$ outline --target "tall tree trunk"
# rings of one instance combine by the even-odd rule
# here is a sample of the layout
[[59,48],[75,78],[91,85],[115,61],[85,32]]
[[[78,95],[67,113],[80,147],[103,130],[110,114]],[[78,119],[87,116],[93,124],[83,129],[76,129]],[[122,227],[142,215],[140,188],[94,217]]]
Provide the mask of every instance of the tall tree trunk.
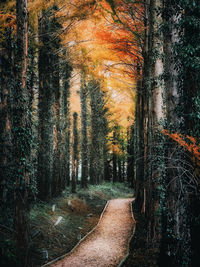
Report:
[[138,80],[137,84],[136,103],[136,119],[135,126],[136,132],[135,137],[136,135],[135,144],[135,149],[137,157],[136,161],[135,162],[136,182],[136,188],[135,186],[136,194],[136,199],[135,203],[139,210],[143,209],[142,208],[143,203],[144,199],[144,134],[143,129],[144,111],[143,107],[144,103],[142,88],[142,84],[141,80]]
[[92,184],[97,184],[101,182],[103,178],[104,174],[104,166],[103,155],[104,139],[105,137],[104,132],[104,108],[103,93],[101,90],[100,86],[100,82],[97,80],[91,80],[88,85],[88,88],[90,96],[91,118],[91,133],[90,156],[90,167],[89,172],[90,176],[90,180]]
[[122,164],[120,156],[119,155],[117,160],[118,168],[118,180],[119,182],[123,182],[122,175]]
[[38,55],[35,45],[35,39],[32,31],[30,28],[29,32],[30,38],[29,36],[28,51],[28,60],[27,81],[27,88],[29,92],[30,99],[29,104],[29,115],[31,123],[33,140],[31,148],[31,166],[30,164],[31,172],[31,176],[34,183],[36,189],[37,166],[37,162],[38,142],[38,109],[36,108],[38,104],[38,81],[37,83],[38,75],[38,71],[37,67]]
[[9,192],[9,181],[12,177],[12,160],[13,162],[12,155],[13,155],[12,150],[12,134],[11,130],[12,114],[12,106],[11,101],[12,93],[13,75],[12,73],[13,61],[12,49],[11,30],[7,29],[4,35],[4,39],[2,42],[1,56],[0,73],[1,77],[0,84],[1,89],[0,92],[0,126],[0,175],[1,179],[0,184],[0,205],[2,216],[4,215],[3,210],[9,205],[8,202],[13,202],[13,192]]
[[[198,260],[192,264],[192,260],[199,255],[199,249],[196,249],[197,240],[199,240],[198,229],[196,234],[192,237],[191,225],[192,211],[196,209],[189,205],[190,201],[196,193],[191,191],[188,186],[188,177],[187,170],[191,176],[192,170],[192,160],[190,160],[190,156],[186,157],[187,153],[183,153],[178,145],[173,141],[167,139],[168,143],[166,157],[166,186],[165,197],[162,203],[163,208],[162,217],[162,235],[160,253],[160,266],[196,266]],[[194,124],[196,111],[192,102],[197,94],[197,90],[194,94],[194,86],[196,78],[194,84],[192,77],[195,77],[194,73],[189,77],[186,73],[192,73],[192,68],[184,69],[185,63],[187,67],[188,55],[182,59],[181,51],[176,48],[180,46],[183,51],[187,51],[187,45],[191,50],[192,44],[191,33],[196,38],[199,33],[199,28],[194,35],[193,29],[193,23],[181,24],[184,20],[183,13],[187,16],[187,12],[189,12],[191,5],[185,2],[186,8],[184,12],[181,12],[182,9],[176,10],[177,6],[169,2],[165,1],[165,22],[168,27],[168,31],[165,37],[165,63],[167,78],[165,81],[166,91],[166,106],[167,128],[169,132],[177,132],[181,130],[182,133],[195,135],[195,129],[194,127],[198,125],[197,120]],[[184,26],[184,43],[181,39],[180,28]],[[192,240],[196,240],[195,249],[192,251]],[[182,106],[181,111],[177,109],[177,106]],[[193,22],[192,14],[189,16]],[[187,27],[192,28],[187,32]],[[198,199],[196,205],[199,205]],[[191,56],[193,60],[194,55]],[[191,114],[193,114],[191,119]]]
[[41,46],[39,52],[39,59],[38,63],[39,75],[39,101],[38,105],[39,115],[39,127],[38,132],[39,138],[38,161],[38,197],[43,200],[48,199],[51,195],[52,170],[53,168],[53,145],[54,141],[53,128],[53,112],[54,92],[52,86],[51,80],[52,66],[52,52],[49,34],[49,20],[48,15],[44,13],[39,19],[39,41],[41,42]]
[[[158,217],[159,203],[160,201],[158,193],[158,181],[161,174],[157,159],[160,155],[158,154],[159,140],[160,133],[162,129],[162,125],[161,123],[164,118],[164,105],[163,101],[164,89],[164,83],[162,75],[164,71],[163,64],[163,37],[162,33],[160,29],[162,22],[162,14],[161,12],[163,7],[161,0],[152,0],[150,7],[150,14],[151,22],[149,44],[150,62],[152,65],[149,78],[153,80],[151,87],[152,92],[149,98],[148,119],[148,143],[150,147],[148,154],[150,153],[153,164],[149,162],[148,165],[148,171],[149,169],[148,177],[149,177],[147,185],[147,197],[148,201],[146,209],[147,210],[148,226],[148,232],[147,236],[148,244],[153,246],[158,244],[159,240],[159,215]],[[153,60],[154,54],[156,50],[156,59]]]
[[70,108],[69,104],[70,90],[70,85],[69,81],[71,76],[72,69],[68,62],[66,62],[66,53],[64,53],[64,63],[62,67],[62,74],[63,94],[63,101],[62,99],[63,105],[63,169],[62,176],[63,184],[62,188],[65,189],[65,187],[70,185]]
[[27,0],[17,0],[16,3],[17,31],[17,43],[16,66],[16,84],[15,91],[13,95],[14,99],[13,136],[14,151],[15,159],[14,173],[15,181],[15,195],[14,193],[15,203],[14,226],[16,241],[17,242],[16,246],[19,250],[20,258],[24,266],[31,266],[28,256],[29,240],[28,205],[28,200],[30,180],[30,172],[29,168],[30,160],[30,153],[31,131],[30,118],[28,114],[29,102],[29,93],[27,89],[27,80],[26,82],[27,69],[28,36],[28,15]]
[[116,128],[114,128],[113,135],[113,149],[112,154],[113,170],[113,182],[117,182],[118,181],[117,172],[117,157],[115,149],[117,135]]
[[[128,140],[127,145],[127,180],[129,185],[135,189],[135,170],[134,165],[135,165],[134,144],[134,126],[132,125],[127,131],[127,136]],[[125,168],[124,163],[123,161],[123,169]],[[125,170],[123,170],[123,174],[125,174]]]
[[56,49],[54,56],[53,55],[54,59],[53,65],[54,69],[52,80],[52,84],[55,94],[55,101],[53,106],[54,116],[54,122],[55,120],[54,127],[54,148],[53,167],[52,188],[52,195],[54,196],[58,196],[61,192],[62,185],[61,178],[61,147],[62,143],[61,128],[61,97],[62,95],[60,83],[60,70],[59,72],[60,67],[58,51]]
[[81,102],[81,134],[82,132],[81,139],[81,184],[82,188],[87,188],[88,168],[88,133],[87,126],[88,122],[87,113],[87,88],[85,82],[85,74],[84,72],[82,73],[81,82],[80,94]]
[[72,193],[76,193],[77,176],[78,164],[78,131],[77,127],[78,119],[78,115],[75,111],[73,115],[73,143],[72,160]]
[[103,152],[104,169],[104,180],[106,181],[110,181],[111,179],[110,167],[108,159],[108,150],[106,142],[104,145]]

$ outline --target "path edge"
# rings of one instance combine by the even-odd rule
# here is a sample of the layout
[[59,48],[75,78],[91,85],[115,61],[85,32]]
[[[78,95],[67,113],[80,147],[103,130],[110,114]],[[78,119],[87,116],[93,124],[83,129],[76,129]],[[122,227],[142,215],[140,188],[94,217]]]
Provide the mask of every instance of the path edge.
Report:
[[125,262],[130,253],[130,243],[135,233],[136,227],[136,223],[133,213],[133,207],[132,205],[135,200],[135,197],[131,203],[130,201],[130,206],[132,218],[134,223],[133,232],[128,241],[128,243],[127,252],[125,256],[121,261],[117,267],[122,267],[124,262]]
[[90,231],[80,240],[79,241],[72,250],[65,254],[60,256],[49,262],[41,266],[41,267],[45,267],[50,265],[60,260],[61,260],[66,257],[73,253],[74,251],[79,245],[81,243],[85,240],[87,236],[91,234],[97,227],[102,219],[103,216],[108,205],[110,201],[111,200],[108,200],[101,214],[98,222],[96,226]]

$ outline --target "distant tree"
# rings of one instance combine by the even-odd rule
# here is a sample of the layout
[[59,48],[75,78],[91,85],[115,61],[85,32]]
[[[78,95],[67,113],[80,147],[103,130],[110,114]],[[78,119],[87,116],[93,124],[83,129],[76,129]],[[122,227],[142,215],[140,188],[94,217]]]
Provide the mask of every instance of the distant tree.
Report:
[[104,104],[103,93],[101,90],[99,81],[94,79],[89,82],[88,87],[90,97],[91,117],[91,129],[90,158],[90,165],[89,169],[90,181],[93,184],[97,184],[101,182],[104,178],[104,149],[106,136],[105,125],[106,120],[105,119],[105,115],[106,109],[105,111]]
[[127,131],[128,140],[127,145],[127,180],[130,186],[134,186],[134,171],[135,173],[134,166],[135,168],[134,159],[134,155],[135,157],[134,150],[134,125],[132,125]]
[[73,115],[73,129],[72,144],[73,148],[72,149],[72,189],[72,193],[76,193],[77,175],[78,177],[77,169],[78,171],[78,142],[79,144],[78,137],[78,116],[77,112],[74,112]]
[[63,143],[62,154],[63,152],[62,159],[62,171],[61,175],[62,179],[62,189],[64,190],[66,186],[70,186],[70,105],[69,101],[70,93],[70,80],[72,69],[72,68],[66,58],[66,53],[64,50],[63,57],[63,61],[61,65],[61,77],[63,90],[62,99],[63,119],[62,117],[63,124],[62,135]]
[[108,109],[104,107],[103,114],[103,123],[102,127],[103,133],[102,131],[103,139],[103,156],[104,170],[104,174],[103,179],[106,181],[110,181],[111,177],[110,169],[109,156],[108,138],[109,129],[109,125],[106,112],[107,114]]
[[118,181],[117,170],[117,155],[116,151],[115,147],[116,149],[117,139],[117,126],[115,126],[113,132],[113,138],[112,143],[113,147],[112,154],[113,172],[113,182],[117,182]]
[[81,85],[80,89],[81,109],[81,184],[83,188],[87,188],[88,170],[88,122],[87,103],[87,95],[88,93],[85,79],[86,77],[85,76],[84,69],[81,74]]

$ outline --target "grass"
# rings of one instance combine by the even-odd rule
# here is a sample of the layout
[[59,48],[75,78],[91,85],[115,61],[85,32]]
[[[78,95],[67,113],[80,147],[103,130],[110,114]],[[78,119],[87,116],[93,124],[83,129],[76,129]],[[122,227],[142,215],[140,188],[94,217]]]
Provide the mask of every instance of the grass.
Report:
[[[34,266],[41,266],[45,261],[49,261],[70,251],[82,237],[86,235],[97,223],[106,203],[110,199],[132,197],[133,193],[132,189],[128,188],[126,184],[118,183],[110,183],[106,182],[99,185],[90,185],[86,190],[82,189],[78,185],[76,194],[71,194],[69,188],[65,191],[61,197],[53,199],[50,203],[36,203],[30,212],[31,230],[34,235],[31,249],[31,253],[34,260]],[[61,215],[62,219],[59,224],[55,226],[56,222]],[[53,205],[55,205],[55,211],[51,210]],[[48,259],[46,258],[48,253]]]
[[89,185],[87,191],[80,190],[80,192],[82,192],[91,195],[98,195],[99,192],[103,193],[106,200],[108,200],[114,198],[121,198],[132,197],[133,195],[133,190],[123,183],[114,183],[104,182],[104,183],[97,185]]

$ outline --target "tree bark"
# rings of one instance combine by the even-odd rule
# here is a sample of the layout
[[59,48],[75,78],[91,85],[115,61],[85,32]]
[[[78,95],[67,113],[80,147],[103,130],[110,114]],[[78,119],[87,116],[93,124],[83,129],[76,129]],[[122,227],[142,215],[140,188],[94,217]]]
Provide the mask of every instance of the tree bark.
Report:
[[60,83],[60,61],[57,49],[54,51],[53,60],[54,58],[53,64],[54,70],[52,80],[52,84],[55,95],[55,100],[53,105],[54,117],[54,145],[53,166],[52,187],[52,194],[53,196],[57,196],[61,193],[62,187],[61,166],[62,166],[61,161],[61,148],[62,144],[61,127],[61,99],[62,95]]
[[78,164],[78,131],[77,127],[78,119],[78,114],[75,112],[73,115],[73,143],[72,160],[72,193],[76,193],[77,176]]
[[87,88],[85,82],[85,74],[83,70],[81,77],[81,86],[80,90],[81,106],[81,150],[81,184],[82,188],[87,188],[88,170],[88,131],[87,127],[88,123],[87,112]]
[[103,150],[105,137],[104,132],[104,108],[103,93],[101,90],[100,86],[100,82],[97,80],[91,80],[88,85],[88,88],[90,96],[91,118],[91,133],[90,156],[90,169],[89,167],[90,180],[92,184],[96,184],[100,183],[103,179],[104,175],[104,165]]
[[26,81],[27,70],[28,37],[28,15],[27,0],[17,0],[16,3],[17,31],[17,52],[15,60],[16,60],[16,85],[14,95],[13,139],[15,160],[14,172],[15,182],[15,195],[14,193],[15,203],[14,226],[16,241],[16,246],[19,251],[19,256],[23,266],[31,266],[28,255],[29,239],[28,206],[28,199],[30,180],[30,172],[29,168],[30,160],[30,153],[31,131],[30,118],[28,114],[29,102],[29,93],[27,89],[27,79]]
[[39,32],[39,41],[41,42],[41,46],[39,52],[38,68],[39,70],[39,100],[38,104],[39,116],[38,136],[39,141],[38,158],[38,195],[39,199],[43,200],[47,200],[51,195],[52,172],[53,170],[53,145],[54,141],[53,124],[53,111],[54,93],[51,82],[52,66],[53,61],[52,56],[51,41],[49,35],[49,19],[47,14],[43,14],[39,19],[38,23],[39,27],[38,34]]
[[63,166],[62,177],[63,183],[62,188],[65,189],[65,187],[70,185],[70,108],[69,104],[70,90],[70,80],[72,69],[68,62],[66,62],[66,53],[64,53],[64,66],[62,66],[62,74],[63,94],[63,101],[62,99],[63,105]]
[[9,186],[8,188],[9,181],[12,177],[12,164],[13,160],[12,157],[13,153],[12,151],[13,147],[12,142],[12,133],[11,129],[12,115],[12,105],[11,101],[12,97],[12,84],[14,83],[12,70],[13,66],[12,42],[11,37],[11,29],[8,29],[4,35],[4,40],[2,41],[1,58],[0,70],[1,80],[0,87],[1,85],[0,96],[0,119],[1,117],[0,124],[0,175],[1,179],[0,186],[0,198],[1,202],[0,206],[2,211],[2,213],[5,208],[5,202],[7,207],[9,202],[13,202],[13,192],[9,192]]

